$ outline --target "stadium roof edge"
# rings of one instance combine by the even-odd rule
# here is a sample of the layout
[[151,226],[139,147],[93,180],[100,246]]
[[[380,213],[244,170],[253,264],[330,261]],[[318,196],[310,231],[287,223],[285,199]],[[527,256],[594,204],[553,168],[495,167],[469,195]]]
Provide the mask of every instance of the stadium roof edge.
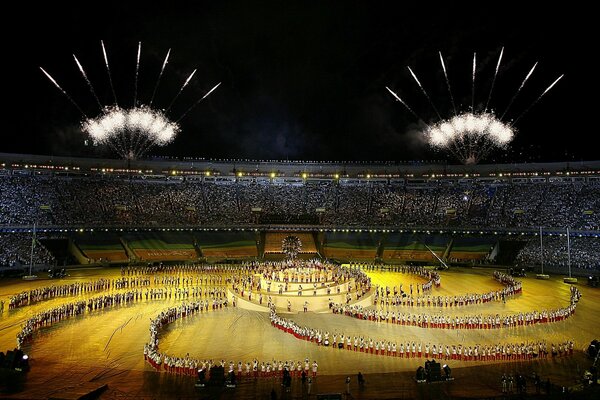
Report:
[[321,175],[325,177],[341,174],[345,177],[390,177],[397,175],[429,176],[438,174],[464,176],[482,174],[494,174],[528,172],[537,173],[579,171],[595,175],[600,174],[600,161],[583,161],[532,163],[462,165],[437,164],[432,162],[346,162],[286,161],[234,160],[146,159],[129,161],[113,159],[89,158],[24,154],[0,153],[0,167],[8,168],[35,167],[76,167],[83,171],[95,171],[102,168],[128,170],[133,172],[150,173],[160,173],[181,172],[186,174],[212,172],[221,175],[233,175],[238,172],[251,174],[255,173],[264,174],[275,173],[279,176],[296,176],[300,173],[306,173],[313,177]]

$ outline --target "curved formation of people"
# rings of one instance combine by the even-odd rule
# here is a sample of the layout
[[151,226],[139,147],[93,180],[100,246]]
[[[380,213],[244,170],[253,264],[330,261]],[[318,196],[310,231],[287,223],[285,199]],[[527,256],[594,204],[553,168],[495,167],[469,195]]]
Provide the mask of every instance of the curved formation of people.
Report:
[[411,294],[394,293],[393,296],[390,291],[383,292],[383,288],[379,288],[375,295],[374,304],[379,306],[380,308],[393,306],[414,307],[454,307],[452,308],[481,304],[493,301],[504,301],[508,298],[512,298],[516,295],[522,293],[522,283],[516,280],[511,276],[498,271],[494,271],[494,279],[505,285],[504,289],[492,291],[485,293],[470,293],[461,295],[449,296],[440,296],[426,295],[414,296]]
[[244,269],[233,276],[231,280],[233,292],[250,301],[258,299],[261,305],[263,294],[270,296],[275,294],[282,295],[289,295],[291,288],[290,284],[298,284],[294,291],[294,295],[301,296],[308,294],[316,295],[320,289],[324,289],[328,295],[333,290],[338,293],[346,292],[348,302],[352,299],[351,293],[355,294],[357,299],[361,297],[371,290],[371,280],[365,272],[359,269],[352,269],[314,259],[305,261],[301,260],[259,263],[260,267]]
[[[260,282],[268,278],[270,282],[297,284],[304,283],[354,282],[356,293],[371,289],[371,278],[360,268],[348,268],[315,260],[291,262],[264,263],[252,262],[239,265],[186,264],[122,269],[120,278],[96,280],[43,287],[13,295],[10,308],[22,307],[61,296],[80,297],[45,311],[36,313],[25,322],[17,336],[17,348],[30,341],[36,332],[71,317],[132,304],[144,300],[184,300],[181,305],[167,309],[156,316],[150,323],[150,340],[144,347],[144,357],[155,369],[171,373],[195,375],[199,371],[206,371],[219,363],[190,357],[189,353],[184,356],[164,354],[159,351],[159,332],[161,327],[174,321],[197,313],[220,310],[231,305],[227,299],[227,286],[242,292],[265,291]],[[429,357],[470,361],[527,360],[539,357],[564,355],[572,353],[574,344],[570,341],[555,343],[540,341],[529,343],[509,343],[465,345],[460,343],[424,343],[415,342],[397,343],[393,340],[357,336],[300,326],[292,320],[279,316],[273,304],[270,300],[268,306],[272,325],[298,338],[336,349],[405,358]],[[381,301],[372,309],[353,304],[330,304],[332,312],[368,320],[427,328],[450,329],[490,329],[521,326],[560,321],[573,314],[582,294],[575,286],[570,287],[570,305],[555,310],[527,312],[503,316],[491,315],[450,316],[407,313],[380,309],[385,303]],[[280,361],[255,361],[226,362],[221,360],[220,365],[241,376],[256,377],[276,376],[284,371],[301,373],[308,362]],[[467,299],[463,302],[446,297],[424,302],[423,305],[454,307],[469,304],[479,304],[512,296],[522,291],[521,282],[496,270],[492,277],[505,285],[505,289],[484,294],[455,296],[454,299]],[[405,271],[425,276],[434,285],[440,282],[439,274],[419,269]],[[392,297],[390,288],[377,288],[382,298]],[[88,298],[82,297],[100,291],[111,292]],[[432,299],[436,296],[425,296]]]
[[458,315],[454,316],[446,315],[416,314],[402,313],[398,311],[387,311],[368,308],[360,305],[332,304],[330,308],[334,314],[340,314],[359,319],[377,322],[382,322],[408,326],[415,326],[423,328],[446,329],[496,329],[557,322],[569,318],[574,313],[582,293],[575,287],[571,286],[570,293],[569,305],[558,309],[524,312],[506,315],[497,314],[493,315]]
[[75,296],[95,291],[109,290],[111,287],[111,281],[103,278],[86,282],[76,282],[71,284],[55,285],[32,289],[28,291],[24,291],[10,297],[8,307],[9,305],[9,310],[42,301],[49,300],[56,297],[71,296]]
[[[304,362],[289,360],[276,360],[259,362],[256,358],[247,362],[238,361],[236,365],[233,361],[226,363],[224,359],[217,363],[210,359],[201,360],[191,357],[189,353],[182,357],[159,352],[159,335],[161,327],[192,315],[209,311],[209,307],[201,302],[184,303],[180,305],[163,311],[151,320],[149,329],[150,333],[150,341],[144,345],[144,358],[155,370],[175,374],[192,376],[210,374],[211,369],[215,366],[221,367],[229,373],[236,375],[239,380],[243,377],[250,378],[262,378],[283,377],[284,371],[299,377],[303,371],[307,376],[312,367],[312,376],[316,378],[318,367],[316,359],[311,365],[307,357]],[[211,310],[216,311],[228,306],[228,302],[224,302],[215,307]]]
[[433,358],[464,361],[497,361],[502,360],[523,361],[550,356],[572,354],[574,346],[574,341],[567,341],[549,344],[545,341],[536,342],[506,343],[500,343],[493,345],[479,345],[468,346],[460,344],[436,344],[416,342],[397,343],[393,340],[385,340],[334,333],[333,335],[326,331],[307,327],[302,327],[293,321],[278,315],[274,308],[271,308],[270,315],[271,325],[301,340],[308,341],[320,346],[328,346],[335,350],[343,350],[359,352],[372,355],[406,358]]

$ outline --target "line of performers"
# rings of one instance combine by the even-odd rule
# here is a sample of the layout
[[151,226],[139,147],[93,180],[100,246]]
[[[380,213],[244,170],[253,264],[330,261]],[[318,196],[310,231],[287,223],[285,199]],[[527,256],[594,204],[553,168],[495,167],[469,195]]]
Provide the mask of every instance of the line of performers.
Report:
[[54,308],[37,313],[26,321],[21,330],[17,335],[17,348],[20,349],[22,344],[32,339],[34,333],[44,327],[48,327],[65,319],[82,314],[100,309],[105,309],[121,305],[125,305],[142,299],[142,295],[141,291],[129,291],[127,292],[117,293],[90,298],[87,300],[81,300],[63,304]]
[[[169,308],[164,310],[151,320],[149,329],[150,335],[149,342],[144,345],[144,359],[159,371],[165,359],[165,356],[159,352],[159,340],[158,336],[161,328],[166,325],[188,316],[209,311],[209,301],[195,301],[190,303],[185,302],[178,306]],[[214,299],[212,309],[214,311],[221,310],[228,307],[228,303],[226,299]]]
[[234,373],[239,381],[244,378],[248,379],[269,378],[282,378],[285,370],[289,373],[291,377],[311,376],[316,379],[318,370],[318,364],[316,360],[311,363],[308,358],[303,361],[283,360],[260,361],[256,359],[244,362],[240,361],[236,363],[232,361],[227,363],[223,360],[216,362],[212,360],[201,360],[190,357],[189,352],[183,357],[171,356],[164,354],[153,353],[145,346],[144,353],[146,361],[156,370],[172,374],[189,376],[204,375],[205,379],[209,378],[211,370],[215,367],[220,367],[230,375]]
[[573,340],[548,345],[545,341],[526,343],[512,343],[489,345],[478,345],[468,346],[460,344],[433,344],[417,342],[408,342],[397,345],[395,341],[383,340],[375,340],[368,338],[346,335],[333,335],[330,343],[329,333],[306,327],[301,327],[294,322],[278,315],[272,307],[270,314],[271,325],[294,336],[298,339],[308,341],[323,346],[329,346],[333,349],[352,351],[375,355],[405,358],[431,358],[465,361],[529,360],[542,357],[572,355],[574,346]]
[[478,293],[449,296],[441,296],[423,295],[419,296],[395,294],[393,295],[388,291],[382,295],[380,294],[381,290],[376,291],[373,303],[381,308],[393,306],[430,307],[460,307],[481,304],[494,301],[506,301],[507,298],[511,298],[522,293],[522,283],[508,275],[495,271],[494,278],[505,286],[503,289],[484,293]]
[[[145,294],[141,289],[118,292],[94,297],[82,300],[72,301],[38,313],[29,318],[23,325],[21,330],[16,334],[17,348],[20,349],[23,344],[32,340],[34,333],[43,328],[51,326],[63,320],[86,313],[90,313],[100,310],[112,308],[118,306],[127,305],[150,298],[151,300],[166,298],[166,289],[155,289],[147,290]],[[205,310],[222,308],[227,306],[227,300],[224,298],[213,298],[199,301]]]
[[69,296],[75,296],[89,292],[109,290],[111,287],[111,281],[108,279],[99,279],[86,282],[78,282],[70,284],[58,285],[54,285],[32,289],[27,291],[24,291],[10,297],[9,302],[9,310],[58,297]]
[[496,329],[538,324],[558,322],[568,318],[574,314],[581,295],[580,291],[575,287],[571,285],[570,301],[568,306],[552,310],[546,310],[512,314],[502,316],[498,314],[494,315],[471,315],[461,316],[414,314],[404,313],[380,309],[372,309],[357,305],[339,304],[341,303],[330,304],[330,308],[334,314],[340,314],[359,319],[365,320],[426,328],[449,329]]

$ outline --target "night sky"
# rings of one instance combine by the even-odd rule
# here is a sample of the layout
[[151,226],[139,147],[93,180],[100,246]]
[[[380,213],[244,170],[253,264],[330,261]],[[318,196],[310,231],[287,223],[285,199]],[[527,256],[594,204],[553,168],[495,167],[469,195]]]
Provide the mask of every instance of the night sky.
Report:
[[88,156],[102,154],[99,149],[84,145],[84,136],[79,129],[80,114],[37,68],[41,66],[51,73],[89,115],[99,111],[70,54],[77,54],[104,104],[112,101],[99,41],[105,40],[120,105],[132,105],[137,41],[143,41],[138,98],[147,103],[167,50],[173,49],[154,104],[166,108],[191,70],[199,68],[192,82],[177,101],[170,114],[174,119],[220,80],[222,85],[182,121],[182,132],[170,146],[153,150],[151,154],[216,158],[335,160],[428,160],[450,158],[427,148],[418,134],[423,125],[390,96],[385,85],[397,91],[427,122],[435,121],[435,114],[405,67],[410,64],[443,115],[450,116],[451,107],[437,52],[444,53],[455,98],[464,111],[471,103],[471,64],[473,51],[477,51],[479,60],[475,104],[485,104],[500,48],[505,45],[504,59],[490,104],[502,112],[534,62],[539,60],[539,66],[507,116],[515,119],[559,74],[566,74],[562,81],[518,123],[518,135],[508,151],[495,153],[488,162],[585,160],[598,159],[598,147],[592,144],[598,134],[595,124],[596,104],[585,99],[596,97],[599,72],[593,62],[595,15],[584,7],[554,8],[547,6],[530,11],[493,1],[484,8],[405,6],[405,2],[312,1],[292,2],[216,1],[186,6],[132,6],[123,1],[117,7],[102,3],[81,9],[52,5],[39,7],[23,2],[13,16],[15,22],[3,25],[4,97],[7,102],[1,152]]

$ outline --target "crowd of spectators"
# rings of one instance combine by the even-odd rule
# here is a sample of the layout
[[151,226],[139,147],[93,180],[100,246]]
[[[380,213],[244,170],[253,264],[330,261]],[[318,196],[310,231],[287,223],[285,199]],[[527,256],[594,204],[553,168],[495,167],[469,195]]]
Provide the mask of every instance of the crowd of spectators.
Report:
[[[334,180],[321,180],[287,183],[223,179],[210,181],[174,180],[159,181],[110,177],[81,177],[18,175],[0,174],[0,226],[45,225],[84,227],[105,226],[133,226],[137,227],[218,225],[226,227],[268,221],[286,222],[309,221],[326,225],[362,227],[377,226],[412,227],[517,228],[566,228],[588,230],[600,230],[600,184],[596,182],[491,183],[471,182],[462,184],[446,182],[426,183],[418,185],[399,182],[372,181],[352,184]],[[29,265],[31,245],[30,234],[0,234],[0,265],[16,266]],[[573,238],[571,250],[572,266],[576,268],[599,268],[598,238]],[[544,265],[567,266],[566,240],[550,237],[544,249]],[[521,265],[539,264],[539,247],[533,239],[517,256]],[[52,264],[54,260],[51,253],[38,241],[34,253],[34,264]]]
[[[8,233],[6,234],[0,234],[0,266],[14,267],[24,265],[29,265],[31,261],[32,235],[21,233]],[[36,240],[33,255],[33,265],[53,265],[55,260],[54,256],[51,253],[43,244]]]
[[142,226],[205,224],[250,224],[259,221],[257,214],[264,216],[274,215],[285,221],[293,221],[299,216],[310,216],[324,224],[351,226],[392,225],[399,226],[532,227],[539,226],[594,230],[600,228],[600,184],[593,182],[488,184],[479,182],[464,184],[437,183],[418,185],[378,181],[356,184],[349,184],[336,181],[308,181],[304,183],[273,183],[224,180],[211,182],[176,180],[167,181],[127,180],[118,178],[0,175],[0,225],[47,224],[64,225],[133,225]]
[[[518,254],[516,261],[517,266],[541,266],[542,260],[545,267],[554,267],[566,272],[569,261],[569,254],[567,250],[567,238],[564,236],[554,236],[548,237],[544,236],[542,247],[538,238],[528,241]],[[570,240],[570,255],[572,268],[587,269],[592,269],[596,270],[600,269],[600,238],[588,237],[572,237]]]

